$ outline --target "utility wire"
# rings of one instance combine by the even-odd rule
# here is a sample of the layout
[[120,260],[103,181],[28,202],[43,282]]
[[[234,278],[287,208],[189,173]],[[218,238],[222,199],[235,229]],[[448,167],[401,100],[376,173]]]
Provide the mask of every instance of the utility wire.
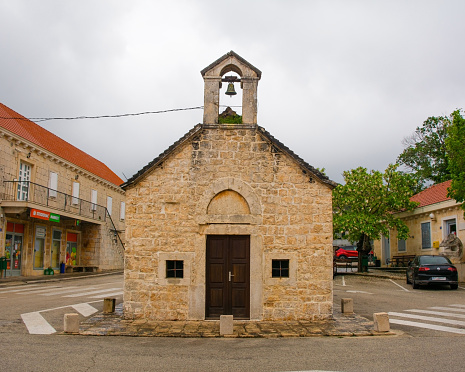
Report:
[[[70,120],[91,119],[114,118],[118,118],[125,117],[146,115],[153,114],[157,114],[171,112],[183,111],[203,109],[205,106],[197,106],[195,107],[184,108],[178,109],[172,109],[156,111],[148,111],[136,113],[130,113],[111,115],[86,116],[68,117],[59,117],[37,118],[31,117],[33,118],[17,117],[4,117],[0,116],[0,119],[30,120],[33,121],[38,122],[56,120]],[[220,107],[243,107],[241,106],[236,106],[220,105]]]
[[156,111],[150,111],[135,113],[129,113],[113,115],[84,116],[70,117],[60,117],[38,118],[12,117],[0,117],[0,119],[8,119],[25,120],[29,120],[38,122],[54,120],[69,120],[90,119],[113,118],[127,117],[132,116],[137,116],[153,114],[157,114],[171,112],[192,110],[203,109],[203,106],[196,106],[198,107],[193,107],[177,109],[173,109]]

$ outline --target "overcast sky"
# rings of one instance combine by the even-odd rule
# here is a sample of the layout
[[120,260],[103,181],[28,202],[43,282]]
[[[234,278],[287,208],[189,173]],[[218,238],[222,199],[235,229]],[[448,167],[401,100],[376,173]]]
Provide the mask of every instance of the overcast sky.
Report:
[[[312,166],[325,169],[331,180],[342,182],[342,172],[359,166],[383,171],[403,151],[401,141],[428,117],[448,114],[457,108],[465,108],[465,0],[378,1],[216,0],[122,1],[0,0],[0,101],[28,118],[112,115],[203,106],[203,81],[200,71],[231,49],[263,72],[258,88],[258,123]],[[40,122],[42,126],[108,165],[121,178],[130,177],[203,119],[202,109],[125,118]],[[222,94],[220,104],[240,105],[240,95],[232,99]]]

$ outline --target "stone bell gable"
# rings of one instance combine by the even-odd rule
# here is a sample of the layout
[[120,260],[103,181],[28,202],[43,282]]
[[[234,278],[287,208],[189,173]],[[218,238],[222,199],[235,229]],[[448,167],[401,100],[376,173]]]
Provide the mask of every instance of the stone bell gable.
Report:
[[[235,319],[275,320],[324,319],[332,316],[332,190],[336,184],[300,158],[260,126],[252,123],[222,125],[207,122],[198,125],[137,173],[123,185],[127,197],[124,303],[125,317],[132,318],[179,320],[218,319],[220,315],[232,314]],[[222,71],[219,66],[227,60],[221,60],[208,67]],[[241,62],[234,53],[235,63]],[[256,77],[261,75],[252,69]]]

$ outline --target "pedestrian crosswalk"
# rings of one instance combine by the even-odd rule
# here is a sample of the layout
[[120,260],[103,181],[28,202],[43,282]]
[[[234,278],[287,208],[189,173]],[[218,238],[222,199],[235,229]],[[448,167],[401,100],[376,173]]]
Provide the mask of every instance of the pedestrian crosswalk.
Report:
[[390,324],[395,324],[450,333],[461,334],[465,334],[465,305],[459,304],[454,304],[446,306],[440,306],[430,307],[426,309],[408,309],[403,312],[388,312]]
[[[123,290],[120,282],[114,282],[112,283],[107,283],[99,285],[79,286],[61,286],[63,285],[42,286],[38,284],[31,284],[24,286],[20,286],[4,287],[0,288],[0,296],[10,294],[8,295],[29,296],[34,295],[48,297],[54,296],[57,297],[73,298],[80,297],[86,297],[92,299],[99,299],[110,296],[118,296],[123,294]],[[101,288],[106,285],[109,288]]]

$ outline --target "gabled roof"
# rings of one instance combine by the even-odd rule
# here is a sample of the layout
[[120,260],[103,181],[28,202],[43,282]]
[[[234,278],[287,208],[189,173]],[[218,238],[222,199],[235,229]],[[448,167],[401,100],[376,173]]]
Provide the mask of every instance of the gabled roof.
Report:
[[[205,128],[211,128],[213,125],[203,124],[197,124],[197,125],[157,157],[135,174],[121,186],[124,189],[139,182],[143,177],[155,167],[165,161],[168,156],[180,146],[187,141],[191,140],[193,138]],[[337,187],[337,183],[331,180],[325,175],[307,163],[282,143],[275,138],[261,126],[254,126],[263,137],[264,137],[278,149],[292,158],[296,161],[305,173],[310,172],[309,176],[313,175],[331,188]]]
[[201,71],[202,76],[204,76],[206,72],[213,68],[222,62],[226,59],[230,57],[234,57],[246,65],[257,74],[257,77],[260,78],[262,73],[259,69],[255,67],[243,58],[233,51],[231,49],[231,51],[227,53],[218,59],[202,70]]
[[447,190],[451,184],[451,180],[442,183],[433,185],[430,187],[411,197],[410,200],[416,202],[420,203],[417,208],[446,201],[452,199],[449,197],[447,197]]
[[79,167],[84,169],[105,180],[116,185],[121,185],[124,181],[119,177],[104,164],[86,153],[75,147],[59,137],[50,132],[6,106],[0,103],[0,127],[1,127],[18,136],[23,138],[28,141]]

